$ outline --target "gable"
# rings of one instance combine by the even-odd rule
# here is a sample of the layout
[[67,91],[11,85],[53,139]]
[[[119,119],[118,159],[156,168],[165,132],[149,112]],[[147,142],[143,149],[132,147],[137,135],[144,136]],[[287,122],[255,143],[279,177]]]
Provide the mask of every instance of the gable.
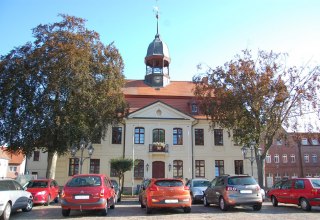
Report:
[[160,101],[151,104],[135,111],[129,114],[128,116],[129,120],[130,118],[143,119],[157,119],[178,120],[191,120],[191,121],[195,120],[194,118],[170,106]]

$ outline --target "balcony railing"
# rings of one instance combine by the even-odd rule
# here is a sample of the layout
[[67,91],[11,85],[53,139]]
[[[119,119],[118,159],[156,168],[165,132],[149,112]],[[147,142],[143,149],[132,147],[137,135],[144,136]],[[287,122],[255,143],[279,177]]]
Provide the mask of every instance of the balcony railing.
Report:
[[169,144],[168,146],[168,144],[162,145],[153,144],[149,144],[149,152],[159,152],[168,153]]

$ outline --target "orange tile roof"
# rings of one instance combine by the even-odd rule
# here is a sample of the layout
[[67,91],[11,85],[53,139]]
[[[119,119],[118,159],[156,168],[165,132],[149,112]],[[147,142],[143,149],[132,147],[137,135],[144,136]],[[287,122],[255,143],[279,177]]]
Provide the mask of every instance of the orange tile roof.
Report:
[[165,87],[155,88],[148,85],[144,83],[144,80],[127,80],[125,87],[123,89],[124,94],[128,96],[129,95],[137,95],[142,96],[140,95],[157,96],[169,96],[194,97],[193,91],[194,85],[194,83],[190,81],[171,81],[171,83]]
[[21,153],[11,153],[5,150],[3,150],[3,153],[8,157],[9,161],[8,163],[11,164],[21,164],[25,158],[25,156]]

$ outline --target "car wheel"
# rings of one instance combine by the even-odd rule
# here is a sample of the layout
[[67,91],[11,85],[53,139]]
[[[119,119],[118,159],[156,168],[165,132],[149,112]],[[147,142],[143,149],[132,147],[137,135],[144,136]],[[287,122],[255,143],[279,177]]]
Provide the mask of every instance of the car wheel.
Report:
[[191,207],[185,207],[183,208],[184,212],[185,213],[190,213],[191,211]]
[[24,212],[28,212],[31,211],[33,207],[33,203],[32,199],[28,199],[27,206],[21,210]]
[[208,207],[209,206],[211,205],[209,204],[206,196],[204,194],[203,202],[204,206]]
[[192,204],[195,204],[195,200],[194,199],[193,194],[190,194]]
[[311,207],[308,201],[306,200],[308,199],[302,198],[301,197],[300,202],[301,208],[305,211],[310,211],[311,209]]
[[258,211],[261,210],[262,206],[262,204],[255,204],[257,205],[253,205],[253,209],[254,211]]
[[227,211],[229,207],[227,205],[223,197],[220,197],[219,202],[219,206],[222,211]]
[[146,205],[146,212],[147,214],[151,214],[153,210]]
[[112,198],[112,200],[113,204],[111,206],[110,204],[110,209],[114,209],[115,208],[115,204],[116,198]]
[[105,208],[101,211],[101,215],[104,216],[106,216],[108,212],[108,200],[106,200]]
[[9,220],[11,213],[11,204],[9,203],[7,203],[1,216],[0,217],[1,220]]
[[272,205],[275,207],[279,206],[278,205],[278,201],[275,196],[272,196],[271,199]]
[[70,209],[62,209],[62,214],[64,217],[68,217],[70,214]]
[[52,196],[48,195],[47,202],[43,205],[48,206],[50,203],[51,197]]

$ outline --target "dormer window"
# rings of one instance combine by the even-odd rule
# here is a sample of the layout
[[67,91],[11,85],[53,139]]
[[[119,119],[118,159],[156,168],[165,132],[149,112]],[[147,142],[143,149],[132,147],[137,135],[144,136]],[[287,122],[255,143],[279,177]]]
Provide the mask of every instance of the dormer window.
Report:
[[302,138],[301,140],[301,144],[304,145],[308,145],[309,143],[308,144],[308,139],[306,138]]
[[283,145],[282,144],[282,139],[278,138],[276,141],[276,144],[279,146]]
[[312,145],[319,145],[319,141],[316,139],[312,139]]
[[198,105],[196,103],[192,103],[191,108],[192,115],[193,114],[198,114]]

